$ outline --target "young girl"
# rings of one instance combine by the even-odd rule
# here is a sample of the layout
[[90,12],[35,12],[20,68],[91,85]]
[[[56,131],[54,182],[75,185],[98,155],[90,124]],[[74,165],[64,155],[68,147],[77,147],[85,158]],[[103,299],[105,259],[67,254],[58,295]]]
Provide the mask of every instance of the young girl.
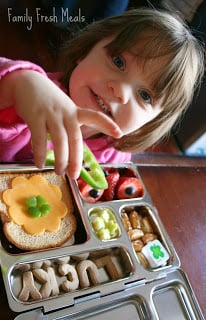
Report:
[[53,142],[56,163],[55,168],[57,173],[61,174],[67,170],[71,178],[77,178],[82,164],[82,138],[93,151],[100,162],[124,162],[130,160],[130,155],[147,148],[169,132],[176,121],[185,110],[192,100],[194,91],[200,82],[204,69],[204,56],[202,47],[181,20],[166,12],[149,9],[137,9],[128,11],[121,15],[109,18],[89,25],[70,41],[64,55],[64,64],[62,58],[62,72],[54,75],[47,75],[39,66],[23,61],[13,61],[3,58],[0,62],[0,161],[22,161],[31,160],[34,154],[35,164],[41,168],[44,163],[48,132]]

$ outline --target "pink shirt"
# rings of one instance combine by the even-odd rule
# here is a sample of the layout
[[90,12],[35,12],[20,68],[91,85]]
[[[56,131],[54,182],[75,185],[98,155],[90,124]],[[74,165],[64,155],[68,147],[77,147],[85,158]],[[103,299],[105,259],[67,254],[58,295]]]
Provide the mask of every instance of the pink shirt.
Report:
[[[33,157],[31,145],[31,135],[27,125],[16,113],[14,105],[10,107],[2,110],[0,110],[0,162],[33,162]],[[111,162],[116,163],[123,163],[131,160],[131,154],[120,152],[109,146],[111,139],[110,137],[102,137],[95,139],[88,139],[84,141],[91,149],[100,163],[107,163]],[[60,74],[46,74],[44,70],[39,66],[27,61],[15,61],[0,57],[0,79],[10,72],[22,69],[27,69],[34,70],[41,73],[55,81],[56,84],[60,86],[59,79]]]

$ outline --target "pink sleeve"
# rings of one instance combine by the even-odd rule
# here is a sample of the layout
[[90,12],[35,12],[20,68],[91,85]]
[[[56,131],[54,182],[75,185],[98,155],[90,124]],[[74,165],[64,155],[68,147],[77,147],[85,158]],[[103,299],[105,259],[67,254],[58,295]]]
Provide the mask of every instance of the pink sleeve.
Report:
[[47,76],[46,72],[39,66],[33,63],[28,61],[18,60],[12,60],[2,57],[0,57],[0,79],[6,75],[7,73],[15,71],[21,69],[25,69],[34,70],[39,72]]
[[[27,125],[17,115],[15,110],[15,106],[10,106],[10,107],[0,110],[0,162],[21,161],[31,161],[33,157],[31,145],[31,135]],[[26,69],[30,70],[34,70],[46,76],[48,76],[41,67],[28,61],[15,60],[11,60],[6,58],[0,57],[0,80],[7,74],[16,70]]]
[[131,153],[121,152],[115,149],[114,147],[110,146],[110,137],[101,137],[103,138],[92,139],[88,139],[84,141],[90,149],[91,149],[98,161],[98,162],[103,164],[106,163],[123,163],[130,162],[131,160]]

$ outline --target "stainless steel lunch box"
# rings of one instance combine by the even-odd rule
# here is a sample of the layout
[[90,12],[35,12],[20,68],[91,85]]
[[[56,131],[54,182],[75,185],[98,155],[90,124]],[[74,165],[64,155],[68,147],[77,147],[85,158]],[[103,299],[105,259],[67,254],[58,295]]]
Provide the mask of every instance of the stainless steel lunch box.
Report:
[[[81,196],[76,181],[68,179],[68,189],[72,192],[78,224],[74,238],[60,247],[41,251],[25,252],[15,248],[2,236],[0,248],[0,259],[2,274],[9,305],[12,310],[18,313],[16,320],[52,319],[92,319],[125,319],[129,320],[140,319],[180,320],[187,319],[204,319],[196,298],[186,275],[180,267],[180,262],[174,247],[161,221],[158,213],[150,197],[138,172],[138,167],[132,164],[112,165],[108,164],[104,167],[116,167],[129,168],[141,180],[144,191],[143,196],[133,199],[91,203],[86,202]],[[156,268],[144,267],[138,258],[122,222],[121,215],[128,208],[135,208],[148,217],[157,235],[169,254],[169,258],[166,264]],[[115,261],[117,275],[113,276],[113,271],[107,270],[107,266],[100,268],[100,282],[95,284],[89,276],[90,285],[86,287],[81,287],[67,292],[61,289],[63,284],[67,279],[67,274],[58,273],[61,259],[67,258],[78,263],[75,257],[80,260],[85,255],[91,259],[100,259],[106,255]],[[55,272],[58,294],[52,294],[48,297],[37,300],[20,301],[19,294],[22,289],[22,277],[24,271],[39,262],[43,269],[46,262]],[[107,208],[113,212],[119,226],[120,232],[118,237],[108,240],[100,240],[96,235],[91,225],[90,214],[94,208]],[[41,172],[32,166],[2,165],[0,169],[0,178],[6,173],[37,173]],[[35,285],[38,289],[46,283],[35,281]],[[48,167],[43,170],[53,170]]]

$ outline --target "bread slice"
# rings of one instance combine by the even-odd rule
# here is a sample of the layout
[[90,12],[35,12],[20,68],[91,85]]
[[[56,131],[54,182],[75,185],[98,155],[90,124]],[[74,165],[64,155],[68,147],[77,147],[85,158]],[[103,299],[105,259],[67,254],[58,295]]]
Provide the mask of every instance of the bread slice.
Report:
[[50,248],[60,246],[70,239],[71,239],[74,234],[76,230],[76,219],[74,215],[74,208],[70,191],[66,180],[64,176],[60,176],[56,175],[54,171],[42,171],[41,173],[37,172],[29,172],[0,173],[0,196],[2,192],[11,187],[11,180],[17,176],[22,175],[28,178],[35,174],[41,174],[49,183],[58,185],[60,187],[62,194],[62,199],[65,203],[67,207],[68,211],[67,215],[61,220],[61,224],[59,230],[56,232],[49,232],[45,231],[44,233],[37,235],[32,235],[25,232],[23,228],[12,221],[9,217],[7,213],[7,208],[1,199],[0,204],[0,210],[1,218],[3,225],[3,230],[6,237],[9,241],[17,247],[23,250],[37,250]]

